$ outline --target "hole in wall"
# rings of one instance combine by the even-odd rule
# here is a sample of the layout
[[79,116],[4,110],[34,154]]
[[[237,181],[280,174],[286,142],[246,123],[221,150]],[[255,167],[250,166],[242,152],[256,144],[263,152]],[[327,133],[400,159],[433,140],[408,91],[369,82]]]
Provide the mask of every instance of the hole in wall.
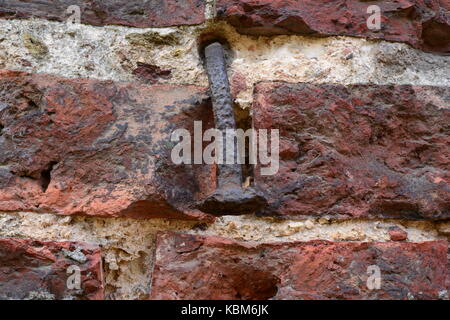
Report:
[[0,126],[0,136],[2,136],[4,127],[1,123]]
[[53,161],[49,163],[46,169],[42,170],[40,176],[40,184],[43,192],[45,193],[51,181],[51,173],[53,169],[53,167],[58,163],[54,161]]
[[142,9],[133,9],[135,10],[131,10],[127,12],[127,14],[137,16],[143,16],[145,15],[145,11]]
[[31,109],[39,109],[39,107],[34,101],[30,99],[30,100],[27,101],[28,107]]
[[226,289],[228,287],[235,289],[234,299],[251,300],[265,300],[270,299],[276,296],[278,292],[278,288],[281,280],[275,275],[265,270],[261,270],[248,265],[234,264],[230,269],[235,269],[240,271],[238,275],[230,274],[230,272],[226,270],[222,271],[224,275],[220,281]]
[[204,63],[205,59],[204,52],[207,46],[212,43],[217,42],[221,43],[224,49],[227,66],[229,66],[234,58],[234,54],[229,43],[226,38],[221,35],[219,31],[215,31],[213,32],[207,32],[200,35],[197,40],[198,46],[198,52],[199,56]]

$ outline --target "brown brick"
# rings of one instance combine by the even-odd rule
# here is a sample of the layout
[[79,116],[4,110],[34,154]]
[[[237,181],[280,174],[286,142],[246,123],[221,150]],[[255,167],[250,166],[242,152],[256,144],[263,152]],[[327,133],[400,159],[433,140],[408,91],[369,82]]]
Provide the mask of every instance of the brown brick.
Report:
[[[280,168],[277,174],[270,176],[261,176],[256,168],[256,184],[268,194],[270,204],[265,214],[289,217],[328,216],[336,218],[364,217],[371,218],[447,219],[450,215],[450,148],[450,110],[445,99],[450,95],[450,88],[401,85],[386,86],[370,85],[356,85],[348,86],[327,84],[319,85],[300,83],[267,82],[258,84],[255,88],[253,118],[255,129],[280,129]],[[285,152],[286,146],[296,152]]]
[[[227,21],[241,33],[255,35],[268,35],[291,34],[325,36],[336,35],[343,35],[402,42],[408,43],[414,47],[433,52],[450,54],[450,2],[445,0],[415,0],[389,1],[307,0],[292,1],[270,0],[218,0],[216,5],[218,17]],[[378,5],[381,10],[381,30],[369,30],[366,21],[372,15],[366,11],[370,5]]]
[[98,26],[109,25],[119,25],[135,27],[161,27],[183,25],[192,25],[204,23],[205,0],[171,0],[131,1],[117,0],[113,1],[93,0],[3,0],[0,9],[0,18],[13,19],[32,18],[41,18],[56,21],[65,21],[73,14],[66,12],[69,6],[74,5],[79,6],[81,15],[81,23]]
[[49,212],[66,215],[77,214],[111,217],[126,216],[150,218],[208,219],[202,212],[189,209],[191,205],[214,185],[214,172],[212,166],[202,165],[175,165],[169,156],[175,143],[169,140],[174,129],[183,128],[193,131],[194,120],[203,121],[203,129],[213,126],[212,113],[204,87],[166,85],[152,86],[135,83],[121,83],[83,79],[68,79],[42,74],[30,74],[13,71],[0,71],[0,123],[2,128],[0,139],[0,211],[22,211]]
[[[47,242],[19,239],[8,238],[0,240],[0,299],[80,299],[99,300],[104,298],[104,286],[103,282],[101,252],[99,247],[77,242]],[[80,272],[80,289],[67,286],[73,283],[69,277],[76,276],[76,272]]]
[[[240,243],[221,238],[171,233],[162,233],[158,235],[156,259],[152,282],[151,299],[339,299],[434,299],[447,295],[445,283],[447,275],[447,241],[434,241],[417,243],[399,242],[376,242],[372,243],[356,242],[337,242],[319,241],[262,244]],[[379,290],[369,277],[377,274],[369,266],[379,267],[381,281]]]

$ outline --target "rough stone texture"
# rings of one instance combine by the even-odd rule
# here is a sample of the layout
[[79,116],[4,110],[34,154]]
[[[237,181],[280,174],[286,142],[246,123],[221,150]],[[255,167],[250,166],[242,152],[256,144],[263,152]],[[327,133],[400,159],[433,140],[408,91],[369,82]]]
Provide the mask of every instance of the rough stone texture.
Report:
[[261,176],[257,167],[255,180],[257,185],[265,190],[270,199],[270,205],[264,214],[294,217],[319,216],[324,215],[336,218],[364,217],[373,218],[441,219],[450,218],[449,126],[450,114],[446,100],[450,93],[447,87],[388,86],[358,85],[349,86],[335,85],[293,84],[279,82],[259,83],[255,89],[253,122],[256,129],[275,128],[280,130],[280,171],[272,176]]
[[215,184],[213,166],[174,165],[170,157],[170,153],[175,142],[170,142],[170,136],[175,128],[192,129],[194,120],[202,120],[204,129],[213,124],[208,98],[203,88],[191,86],[147,86],[134,83],[119,83],[82,79],[66,79],[48,75],[29,74],[13,71],[0,71],[0,122],[2,129],[0,136],[0,211],[23,211],[50,212],[67,215],[80,214],[103,216],[127,216],[148,218],[163,217],[167,218],[204,219],[209,217],[198,211],[189,209],[189,205]]
[[45,241],[72,241],[90,243],[101,246],[102,250],[106,299],[147,299],[150,288],[156,233],[169,230],[184,233],[225,237],[241,241],[276,242],[321,240],[338,241],[389,241],[388,229],[396,225],[409,233],[407,241],[418,242],[448,239],[445,235],[439,235],[431,221],[405,221],[397,219],[389,221],[357,220],[344,221],[308,220],[304,222],[266,218],[260,218],[250,215],[218,217],[213,224],[199,223],[195,221],[187,221],[160,219],[106,218],[83,216],[66,216],[20,212],[12,214],[0,213],[0,238],[29,238]]
[[[402,0],[396,1],[330,0],[303,0],[299,1],[281,0],[218,0],[216,5],[218,17],[227,21],[243,34],[256,35],[267,35],[294,34],[324,36],[335,35],[344,35],[403,42],[408,43],[414,47],[429,51],[440,53],[450,53],[450,2],[446,0]],[[371,5],[378,5],[381,10],[381,30],[370,30],[366,23],[371,14],[367,14],[367,8]]]
[[396,227],[392,227],[390,228],[389,229],[389,235],[391,240],[394,241],[402,241],[406,240],[408,236],[407,232],[400,228]]
[[450,236],[450,221],[445,221],[447,222],[443,222],[439,224],[438,225],[438,231],[443,234]]
[[151,65],[143,63],[138,62],[137,64],[137,68],[133,70],[133,74],[140,80],[145,83],[152,84],[156,84],[160,78],[165,79],[170,78],[171,71],[166,69],[162,69],[159,67],[155,65]]
[[[208,86],[208,81],[198,51],[197,39],[205,30],[200,26],[177,28],[141,29],[113,26],[100,28],[87,25],[78,25],[68,28],[66,24],[42,20],[0,20],[0,68],[37,73],[48,73],[71,78],[83,77],[119,81],[134,81],[142,79],[135,75],[139,63],[158,66],[162,70],[171,70],[170,77],[159,77],[157,82]],[[395,43],[350,37],[329,37],[323,38],[299,36],[253,37],[238,34],[232,27],[224,23],[218,23],[210,27],[228,40],[235,56],[228,68],[235,101],[243,108],[251,108],[253,85],[261,81],[278,80],[297,82],[352,84],[356,83],[433,85],[450,86],[448,71],[450,57],[426,53],[402,43]],[[35,58],[25,47],[22,35],[27,32],[46,45],[49,51],[43,58]],[[347,60],[350,51],[353,57]]]
[[157,232],[163,230],[170,230],[180,232],[186,232],[199,223],[195,221],[184,221],[169,219],[102,218],[87,216],[64,216],[51,214],[21,213],[0,214],[0,238],[18,238],[33,239],[43,241],[70,241],[94,244],[101,247],[103,261],[104,283],[104,295],[106,300],[127,299],[146,299],[150,288],[154,251],[154,244]]
[[73,13],[72,11],[66,12],[70,5],[77,5],[80,9],[80,13],[81,23],[98,26],[111,25],[118,25],[138,27],[160,27],[180,25],[191,25],[203,23],[205,20],[205,0],[163,0],[141,1],[130,1],[118,0],[112,1],[94,0],[3,0],[0,3],[0,18],[13,19],[32,18],[30,17],[41,18],[56,21],[66,21]]
[[[315,241],[265,244],[240,243],[217,237],[207,237],[173,233],[160,233],[157,240],[156,258],[151,291],[151,299],[349,299],[436,299],[446,294],[447,263],[447,241],[440,241],[413,243],[388,242],[380,243]],[[379,290],[370,290],[367,285],[368,275],[367,268],[372,265],[379,266],[381,274],[381,286]]]
[[[80,299],[99,300],[104,298],[101,252],[99,247],[82,243],[72,242],[47,242],[10,238],[0,239],[0,299]],[[67,285],[68,278],[74,274],[73,270],[67,269],[72,266],[78,267],[80,272],[80,289],[73,288],[69,289]]]
[[[354,37],[315,37],[296,35],[284,35],[272,37],[254,37],[237,33],[235,29],[224,21],[186,27],[154,28],[141,29],[124,26],[97,27],[85,24],[74,25],[41,19],[0,19],[0,69],[19,70],[34,73],[48,73],[62,77],[120,81],[140,81],[145,83],[186,84],[206,87],[208,83],[198,51],[199,35],[210,31],[227,39],[233,51],[228,71],[237,108],[252,108],[254,84],[262,81],[281,80],[292,82],[353,84],[357,83],[449,86],[448,68],[450,57],[424,52],[404,43],[370,40]],[[427,220],[381,219],[360,219],[336,220],[321,216],[309,216],[307,220],[299,221],[295,215],[281,219],[251,215],[219,217],[211,224],[194,220],[184,221],[173,219],[138,219],[123,217],[64,216],[51,214],[45,209],[33,209],[34,212],[0,212],[0,237],[34,239],[44,241],[73,241],[91,243],[102,246],[105,299],[147,299],[152,280],[156,233],[168,230],[205,236],[221,236],[241,241],[284,242],[317,240],[344,241],[390,241],[390,228],[399,227],[409,233],[406,242],[416,242],[447,239],[450,234],[448,221],[436,222]],[[208,18],[212,18],[213,0],[208,0]],[[26,298],[39,298],[39,293],[34,293]],[[48,190],[52,189],[52,170]],[[0,164],[0,170],[10,168]],[[443,289],[441,297],[447,296]]]
[[274,242],[285,241],[307,241],[319,239],[333,241],[390,241],[389,229],[395,227],[405,230],[408,234],[407,240],[413,242],[417,242],[437,240],[447,240],[445,234],[439,235],[438,231],[445,231],[441,228],[437,231],[433,221],[426,221],[394,219],[383,219],[382,221],[363,219],[339,220],[334,220],[323,218],[300,221],[285,219],[276,219],[268,217],[261,218],[250,215],[245,215],[241,216],[224,216],[217,219],[212,225],[198,233],[204,235],[227,237],[242,241]]

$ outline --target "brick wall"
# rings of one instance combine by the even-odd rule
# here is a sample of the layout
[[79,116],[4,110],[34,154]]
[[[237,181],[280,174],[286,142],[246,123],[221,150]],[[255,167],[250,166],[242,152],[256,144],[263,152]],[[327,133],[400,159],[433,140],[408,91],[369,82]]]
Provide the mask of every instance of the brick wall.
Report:
[[[80,0],[32,1],[2,0],[0,16],[0,299],[449,299],[448,238],[450,234],[450,118],[449,99],[450,7],[448,1],[276,1],[256,0],[116,1],[88,1]],[[228,73],[238,127],[280,130],[279,169],[273,176],[260,175],[260,165],[243,167],[245,185],[258,189],[268,201],[262,210],[242,215],[202,211],[196,204],[216,190],[217,166],[208,164],[175,164],[171,158],[171,132],[181,128],[194,135],[194,121],[201,121],[203,131],[214,127],[212,104],[201,49],[210,39],[226,40]],[[369,28],[369,5],[380,8],[379,28]]]

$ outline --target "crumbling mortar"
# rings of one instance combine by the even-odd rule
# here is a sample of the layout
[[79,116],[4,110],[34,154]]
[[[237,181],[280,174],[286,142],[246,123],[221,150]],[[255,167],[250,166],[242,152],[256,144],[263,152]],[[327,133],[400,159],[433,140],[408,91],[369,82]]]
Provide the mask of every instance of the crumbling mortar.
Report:
[[[331,83],[352,84],[356,83],[438,85],[443,86],[450,86],[450,79],[444,70],[450,61],[450,57],[434,55],[414,49],[405,44],[367,40],[342,36],[321,38],[296,36],[256,37],[241,35],[226,23],[208,20],[201,25],[164,28],[137,28],[113,26],[97,27],[81,25],[69,29],[64,23],[33,19],[29,20],[4,20],[0,22],[2,32],[0,46],[0,68],[36,72],[50,73],[70,78],[81,77],[120,81],[141,81],[132,74],[138,62],[171,70],[171,77],[159,79],[160,83],[186,84],[208,86],[208,81],[197,48],[200,35],[210,33],[219,34],[228,40],[234,53],[234,57],[229,69],[229,76],[232,82],[235,76],[242,75],[242,88],[234,91],[235,102],[244,108],[251,107],[253,86],[257,81],[280,80],[294,82]],[[49,48],[49,53],[43,58],[35,59],[28,54],[22,43],[21,35],[29,30]],[[131,35],[151,33],[158,35],[176,35],[180,42],[166,45],[154,40],[144,45],[136,45],[127,40]]]
[[205,11],[205,17],[207,21],[207,22],[211,20],[215,19],[216,15],[216,0],[206,0]]
[[[71,78],[84,77],[120,81],[139,81],[131,74],[138,62],[172,68],[172,76],[159,83],[184,84],[208,86],[207,78],[197,51],[197,39],[204,33],[219,33],[228,40],[234,53],[228,73],[231,81],[241,73],[243,81],[242,88],[234,91],[235,104],[251,110],[254,84],[261,81],[275,80],[299,82],[353,84],[358,83],[434,85],[450,86],[450,77],[445,73],[450,58],[421,52],[403,44],[346,37],[313,38],[300,36],[254,37],[239,35],[228,23],[215,21],[215,0],[207,0],[205,15],[207,21],[202,25],[165,28],[138,28],[113,26],[97,27],[82,25],[70,31],[64,23],[36,19],[0,21],[0,68],[39,73],[44,72]],[[359,219],[336,221],[324,219],[284,220],[252,216],[222,217],[200,229],[195,222],[159,219],[151,220],[136,220],[125,218],[67,217],[44,213],[16,212],[0,213],[0,237],[31,238],[39,240],[65,240],[84,241],[102,246],[107,290],[106,295],[109,299],[141,299],[148,296],[154,264],[156,232],[169,230],[196,234],[227,237],[240,241],[253,242],[306,241],[316,239],[335,241],[389,241],[388,228],[396,225],[408,233],[407,241],[450,240],[450,221],[365,220]],[[28,30],[49,49],[35,58],[26,50],[21,37]],[[154,33],[157,41],[140,44],[129,40],[132,34]],[[164,43],[164,35],[177,35],[178,41]],[[235,89],[240,83],[234,83]]]
[[225,216],[217,219],[214,223],[198,228],[196,222],[160,219],[139,220],[128,218],[108,218],[59,216],[51,214],[41,214],[26,212],[0,213],[0,238],[13,237],[52,241],[81,241],[96,244],[102,247],[106,286],[106,295],[108,299],[143,299],[148,296],[151,284],[151,276],[154,265],[156,234],[161,231],[173,231],[194,234],[225,237],[240,241],[256,243],[306,241],[320,239],[332,241],[389,241],[388,230],[390,226],[397,226],[408,232],[408,241],[447,240],[447,236],[438,232],[439,223],[424,221],[392,220],[371,220],[355,219],[347,221],[334,221],[321,218],[300,221],[260,218],[253,215],[241,216]]

